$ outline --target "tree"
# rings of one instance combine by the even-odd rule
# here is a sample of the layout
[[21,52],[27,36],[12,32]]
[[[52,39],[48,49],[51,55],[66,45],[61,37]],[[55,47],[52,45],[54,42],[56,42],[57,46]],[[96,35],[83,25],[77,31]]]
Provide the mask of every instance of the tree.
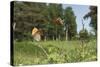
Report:
[[35,27],[41,28],[45,25],[43,24],[47,22],[47,19],[45,19],[46,15],[45,16],[44,11],[46,13],[45,7],[46,9],[46,4],[44,3],[38,3],[24,2],[16,2],[18,1],[14,2],[14,11],[13,9],[14,13],[14,17],[13,15],[14,19],[14,22],[12,23],[16,23],[16,26],[14,31],[15,33],[14,32],[15,38],[19,38],[17,39],[21,38],[22,40],[24,36],[24,38],[30,37],[32,28]]
[[85,23],[84,25],[83,21],[82,19],[82,24],[83,28],[79,33],[80,38],[79,38],[81,41],[83,45],[85,41],[86,43],[89,39],[88,31],[84,28]]
[[[48,38],[49,39],[53,38],[54,39],[56,38],[57,40],[59,34],[61,37],[62,33],[61,34],[63,26],[58,25],[54,24],[54,19],[55,21],[58,17],[62,18],[63,11],[62,9],[62,5],[60,4],[48,4],[48,5],[45,3],[40,3],[24,2],[16,2],[18,1],[14,2],[14,24],[13,22],[14,32],[15,38],[19,39],[19,38],[23,39],[24,38],[30,37],[32,28],[36,27],[36,28],[40,29],[39,28],[43,30],[43,38],[46,39]],[[15,25],[16,23],[16,27]]]
[[95,6],[90,6],[90,12],[89,12],[84,16],[84,20],[85,19],[89,17],[91,18],[90,26],[92,27],[96,35],[97,33],[97,7]]
[[61,4],[48,4],[48,20],[49,18],[48,24],[50,25],[46,26],[49,28],[47,28],[49,33],[48,32],[48,36],[51,35],[49,36],[53,38],[53,40],[56,39],[57,41],[58,37],[60,39],[61,34],[63,26],[62,28],[62,26],[57,24],[56,21],[60,16],[61,19],[63,15],[63,11],[62,6]]
[[75,36],[77,32],[76,30],[77,30],[76,20],[76,16],[75,16],[73,11],[71,7],[67,7],[64,12],[64,18],[65,20],[64,24],[65,22],[66,34],[66,39],[68,36],[68,40],[71,40],[74,36],[75,38]]
[[86,29],[82,29],[79,33],[81,42],[84,43],[82,42],[87,42],[89,38],[88,31]]

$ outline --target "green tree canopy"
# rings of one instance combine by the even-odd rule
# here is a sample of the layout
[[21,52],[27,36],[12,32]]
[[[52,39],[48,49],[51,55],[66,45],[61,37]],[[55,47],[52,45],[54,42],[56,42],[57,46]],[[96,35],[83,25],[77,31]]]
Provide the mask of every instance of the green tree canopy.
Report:
[[75,30],[77,30],[76,17],[74,14],[74,13],[71,7],[67,7],[64,12],[65,24],[66,29],[68,32],[68,40],[70,40],[76,35],[77,31]]
[[97,7],[95,6],[90,6],[90,12],[89,12],[84,16],[84,20],[85,19],[90,17],[91,19],[90,25],[93,29],[96,35],[97,33]]

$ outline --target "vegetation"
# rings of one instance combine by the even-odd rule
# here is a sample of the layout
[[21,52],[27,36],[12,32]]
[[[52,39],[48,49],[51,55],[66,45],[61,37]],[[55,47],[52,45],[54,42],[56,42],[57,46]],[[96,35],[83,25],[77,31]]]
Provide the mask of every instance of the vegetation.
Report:
[[90,6],[90,12],[85,15],[84,18],[85,19],[90,17],[91,19],[90,25],[93,29],[96,35],[97,35],[97,7],[95,6]]
[[65,17],[64,15],[65,19],[65,27],[67,32],[65,33],[69,33],[65,36],[69,38],[67,39],[70,40],[74,37],[75,37],[76,33],[77,33],[76,28],[77,30],[76,19],[76,18],[73,11],[71,7],[67,7],[65,10]]
[[[84,61],[82,62],[89,61],[96,61],[97,59],[97,51],[96,40],[93,40],[89,42],[84,44],[84,45],[83,47],[80,41],[47,41],[35,42],[29,41],[15,42],[14,47],[14,54],[15,52],[14,59],[14,65],[18,65],[23,64],[23,65],[32,64],[50,64],[61,63],[65,63],[69,62],[67,63],[76,62],[80,62]],[[42,50],[45,49],[46,53]],[[43,49],[40,48],[42,47]]]
[[[89,33],[84,27],[84,25],[82,21],[83,27],[83,28],[78,34],[77,31],[76,17],[72,8],[73,7],[67,7],[64,9],[62,5],[63,4],[55,4],[47,3],[49,4],[43,3],[38,3],[15,1],[13,3],[13,12],[14,12],[13,16],[13,20],[12,24],[13,28],[14,52],[14,65],[18,65],[23,64],[25,65],[30,64],[47,64],[64,63],[79,62],[92,61],[96,61],[97,59],[97,44],[96,40],[97,26],[97,7],[90,6],[90,12],[84,16],[84,19],[90,17],[91,19],[90,25],[93,29],[95,33],[96,34],[92,34],[91,31]],[[31,34],[32,30],[35,27],[41,30],[43,35],[41,35],[41,41],[34,41]],[[61,25],[59,21],[58,22],[58,17],[63,22]]]
[[[57,39],[61,39],[60,38],[65,36],[66,35],[66,37],[68,37],[69,40],[73,39],[71,38],[75,36],[77,32],[76,31],[77,25],[76,27],[76,22],[74,12],[73,12],[71,7],[66,8],[65,10],[63,9],[61,4],[48,4],[48,5],[44,3],[38,3],[22,2],[14,2],[14,19],[13,24],[16,23],[16,26],[14,30],[14,37],[15,39],[19,39],[23,40],[25,38],[30,39],[31,32],[30,32],[34,27],[42,29],[44,32],[44,37],[46,37],[48,39],[53,39],[53,38],[57,40]],[[55,23],[57,19],[58,18],[60,17],[61,19],[65,19],[64,22],[64,24],[62,25],[58,25],[60,24]],[[63,29],[65,26],[67,32],[66,33],[68,33],[68,35],[65,34],[65,32],[65,30]],[[69,19],[70,18],[72,19]],[[21,36],[18,36],[19,35]]]

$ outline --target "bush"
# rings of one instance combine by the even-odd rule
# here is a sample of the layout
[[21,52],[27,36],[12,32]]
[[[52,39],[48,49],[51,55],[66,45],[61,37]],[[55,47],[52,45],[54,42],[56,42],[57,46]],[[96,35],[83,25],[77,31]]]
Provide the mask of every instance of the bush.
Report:
[[80,38],[78,38],[82,41],[88,42],[89,41],[89,37],[88,32],[86,29],[84,29],[80,31],[79,34]]

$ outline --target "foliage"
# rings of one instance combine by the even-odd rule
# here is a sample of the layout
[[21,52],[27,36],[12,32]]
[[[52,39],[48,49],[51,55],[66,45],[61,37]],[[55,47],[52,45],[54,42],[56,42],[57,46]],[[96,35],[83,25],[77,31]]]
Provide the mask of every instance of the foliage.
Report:
[[85,19],[89,17],[91,18],[90,26],[92,27],[95,33],[96,34],[97,34],[96,30],[97,32],[97,7],[95,6],[90,6],[90,12],[85,15],[84,18]]
[[[18,1],[14,2],[14,10],[13,8],[14,14],[13,13],[14,17],[13,15],[14,18],[13,23],[16,23],[16,26],[14,32],[15,40],[16,38],[19,39],[25,39],[23,38],[31,39],[28,37],[31,37],[31,32],[32,28],[37,27],[38,28],[42,28],[47,21],[48,20],[44,18],[47,16],[43,13],[45,12],[46,14],[46,6],[45,8],[46,4],[42,3],[36,4],[38,3],[24,2],[16,2]],[[17,35],[22,35],[19,37],[17,37]]]
[[[74,37],[75,36],[77,32],[76,29],[77,27],[76,22],[76,18],[73,11],[71,7],[67,7],[65,10],[62,8],[62,4],[51,4],[51,3],[47,5],[48,4],[42,3],[38,3],[22,2],[16,2],[18,1],[14,2],[14,14],[13,18],[14,16],[13,24],[16,23],[15,29],[14,32],[14,39],[20,39],[20,40],[22,39],[23,41],[24,38],[29,39],[31,38],[31,32],[32,28],[37,27],[39,30],[39,28],[43,30],[43,35],[44,33],[43,37],[47,37],[46,38],[51,40],[52,39],[60,39],[60,40],[64,38],[65,34],[65,32],[63,28],[65,27],[68,34],[67,36],[66,34],[66,38],[68,35],[68,39],[71,40],[73,36]],[[59,18],[59,17],[64,20],[64,25],[61,25],[55,24],[56,19]],[[18,36],[19,35],[21,36]]]
[[87,30],[85,29],[81,30],[79,33],[80,39],[81,41],[85,41],[85,42],[89,40],[89,35]]
[[[62,9],[63,11],[62,6],[61,4],[48,4],[47,9],[48,15],[47,13],[48,18],[48,22],[45,26],[46,32],[48,32],[44,35],[48,35],[48,39],[52,39],[53,39],[53,36],[55,40],[56,39],[58,39],[58,35],[62,36],[60,35],[63,33],[61,33],[63,30],[62,31],[63,27],[63,26],[55,24],[55,20],[59,17],[61,17],[62,19],[63,14]],[[51,37],[52,37],[52,38],[51,38]]]
[[[23,39],[25,38],[30,39],[31,36],[31,32],[32,28],[36,27],[42,29],[44,34],[44,36],[45,36],[49,39],[53,39],[53,37],[57,39],[59,34],[61,37],[62,35],[61,31],[62,32],[65,32],[61,29],[63,29],[63,26],[61,26],[53,23],[55,22],[53,22],[56,18],[61,17],[62,19],[63,13],[62,5],[60,4],[48,4],[48,5],[44,3],[39,3],[23,2],[16,2],[18,1],[14,2],[14,10],[13,8],[14,13],[13,16],[14,14],[13,18],[14,16],[13,24],[16,23],[15,29],[14,32],[14,39]],[[28,35],[29,33],[30,35]],[[19,35],[21,36],[18,36]]]
[[[88,61],[92,61],[97,60],[97,54],[96,39],[94,35],[93,38],[89,39],[91,41],[87,42],[86,41],[88,40],[89,36],[87,30],[84,29],[80,31],[79,36],[80,34],[80,40],[84,40],[84,44],[80,44],[82,43],[77,39],[75,41],[75,37],[77,33],[76,28],[77,28],[76,21],[76,16],[75,16],[72,8],[70,7],[68,7],[64,9],[62,8],[62,4],[54,4],[48,3],[50,4],[40,3],[39,3],[21,2],[16,2],[18,1],[14,2],[14,7],[13,12],[14,10],[13,18],[14,16],[12,26],[15,22],[16,24],[13,34],[14,34],[14,65],[18,65],[22,64],[26,65],[27,64],[49,64],[60,63],[75,62]],[[44,40],[37,42],[33,41],[31,34],[31,29],[35,27],[43,30],[43,38],[47,37],[47,41],[42,41]],[[96,15],[94,16],[95,13],[91,7],[91,9],[90,13],[85,17],[91,17],[91,23],[93,27],[97,27],[92,23],[96,22]],[[59,17],[62,19],[64,19],[64,24],[62,25],[55,24],[54,21]],[[64,40],[65,36],[68,37],[68,38],[69,41]],[[67,32],[68,34],[68,35],[66,34]],[[65,27],[65,31],[64,29]],[[55,39],[57,40],[54,40]]]
[[71,40],[72,38],[73,36],[74,38],[77,32],[76,30],[77,28],[76,22],[76,18],[73,11],[71,7],[67,7],[64,12],[65,22],[66,32],[67,30],[68,36],[67,34],[68,40]]
[[[27,65],[30,64],[48,64],[63,63],[77,62],[88,61],[96,61],[97,59],[97,53],[96,40],[92,40],[89,42],[84,44],[84,46],[81,46],[83,45],[79,42],[81,41],[48,41],[44,42],[46,41],[36,42],[27,41],[19,42],[15,41],[14,48],[14,65],[27,64]],[[39,46],[39,45],[45,49],[46,53],[47,51],[48,57],[45,53]]]

